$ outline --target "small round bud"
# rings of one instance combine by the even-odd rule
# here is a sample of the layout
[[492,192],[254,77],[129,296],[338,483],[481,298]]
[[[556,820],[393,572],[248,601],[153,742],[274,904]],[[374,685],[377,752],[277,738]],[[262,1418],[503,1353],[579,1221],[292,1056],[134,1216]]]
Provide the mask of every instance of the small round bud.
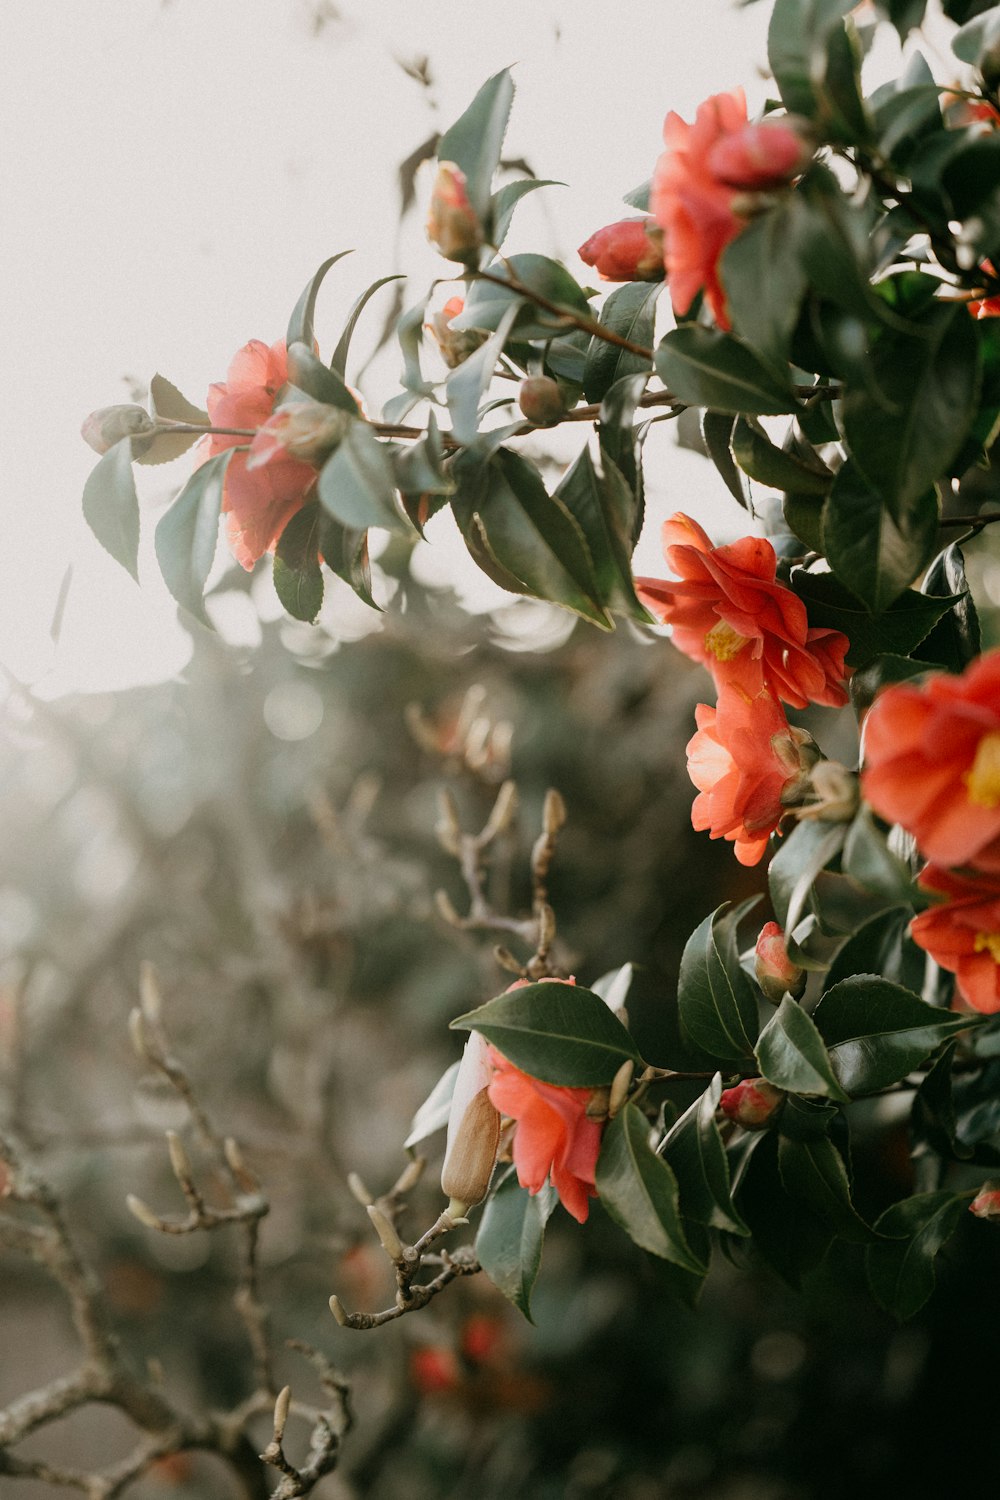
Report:
[[789,959],[784,932],[779,925],[774,921],[766,923],[758,938],[755,948],[755,971],[758,982],[766,998],[774,1004],[779,1004],[785,993],[791,994],[797,1000],[805,990],[806,972]]
[[728,1119],[750,1131],[757,1131],[769,1128],[771,1121],[784,1101],[786,1092],[776,1088],[761,1078],[746,1080],[722,1093],[719,1108]]
[[81,428],[81,435],[94,451],[102,455],[125,438],[141,438],[155,434],[158,425],[141,406],[133,404],[121,404],[95,410],[85,420]]
[[556,425],[566,413],[566,406],[562,392],[556,380],[543,376],[525,378],[520,385],[518,395],[518,405],[525,418],[536,426],[545,427]]

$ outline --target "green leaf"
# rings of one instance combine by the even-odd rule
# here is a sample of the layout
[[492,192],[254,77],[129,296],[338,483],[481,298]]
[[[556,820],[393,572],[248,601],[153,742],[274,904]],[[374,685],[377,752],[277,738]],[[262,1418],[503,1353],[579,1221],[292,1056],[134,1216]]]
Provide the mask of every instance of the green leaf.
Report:
[[[433,292],[433,286],[418,302],[401,314],[396,326],[396,334],[403,357],[403,369],[399,378],[404,390],[415,397],[426,396],[432,392],[433,386],[424,379],[421,364],[421,355],[428,302]],[[386,404],[384,414],[386,421],[401,420],[400,397]]]
[[727,334],[695,324],[687,324],[669,332],[657,347],[655,361],[656,373],[678,400],[688,405],[707,407],[720,411],[764,415],[776,415],[794,411],[797,405],[794,395],[762,364],[752,352]]
[[906,590],[886,611],[874,616],[858,604],[850,590],[831,574],[813,573],[797,567],[790,575],[790,585],[806,605],[810,624],[814,627],[830,627],[841,631],[848,636],[852,646],[846,658],[850,666],[864,667],[877,657],[885,654],[907,656],[922,642],[937,621],[958,601],[954,598],[928,598],[912,590]]
[[826,982],[829,988],[860,973],[873,973],[911,990],[923,985],[927,957],[909,938],[911,911],[897,908],[880,913],[864,923],[839,949],[829,969]]
[[921,643],[921,656],[929,663],[941,664],[954,673],[961,671],[983,648],[978,616],[966,576],[963,551],[954,542],[942,551],[928,570],[921,584],[920,592],[928,596],[949,595],[956,600]]
[[383,286],[391,282],[406,279],[402,273],[394,273],[378,279],[359,296],[352,308],[330,363],[331,370],[344,381],[345,377],[347,357],[351,340],[362,312],[373,295]]
[[[209,425],[208,413],[189,402],[174,385],[159,374],[154,374],[150,383],[148,406],[151,416],[194,425]],[[135,461],[147,465],[156,465],[171,461],[190,449],[199,439],[199,433],[176,433],[164,432],[155,437],[146,449],[134,453]]]
[[757,422],[743,417],[737,417],[732,434],[732,456],[743,471],[752,478],[776,490],[793,492],[798,495],[824,495],[829,490],[834,477],[829,469],[818,458],[810,463],[774,445]]
[[701,1049],[723,1063],[741,1063],[752,1055],[758,1027],[756,998],[750,981],[740,964],[735,941],[735,924],[720,919],[721,908],[704,920],[686,943],[681,961],[678,988],[678,1004],[682,1031]]
[[967,1160],[974,1155],[975,1147],[958,1139],[957,1133],[952,1070],[958,1041],[952,1040],[945,1045],[920,1085],[914,1100],[911,1125],[916,1144],[915,1155],[923,1154],[927,1147],[947,1158]]
[[1000,6],[993,6],[982,14],[976,16],[961,27],[951,38],[951,48],[955,55],[962,61],[972,65],[977,64],[981,56],[1000,39]]
[[508,992],[451,1022],[452,1028],[479,1031],[512,1065],[547,1083],[573,1087],[596,1087],[609,1085],[624,1061],[642,1062],[632,1037],[602,999],[583,987],[545,981]]
[[737,466],[731,448],[731,441],[736,420],[731,413],[719,412],[707,408],[702,416],[702,436],[709,456],[730,493],[745,510],[749,508],[747,488],[743,475]]
[[480,404],[494,376],[498,362],[522,306],[521,299],[516,299],[507,308],[496,329],[483,344],[447,375],[446,390],[453,434],[458,442],[467,445],[474,441],[478,432]]
[[634,516],[632,546],[637,542],[642,526],[644,510],[643,474],[641,461],[642,429],[637,430],[634,424],[638,405],[648,380],[646,373],[622,377],[613,384],[603,399],[597,428],[603,469],[607,475],[610,464],[620,472],[634,497]]
[[936,669],[936,663],[915,658],[898,656],[890,653],[874,658],[868,665],[854,673],[849,684],[852,702],[859,717],[866,711],[882,688],[891,683],[905,681],[913,677]]
[[[497,328],[513,303],[521,309],[515,325],[518,338],[524,340],[547,340],[563,332],[580,316],[591,317],[589,302],[581,287],[560,263],[548,257],[533,253],[521,253],[494,262],[483,269],[502,283],[469,272],[470,284],[463,311],[452,320],[452,326],[459,330],[472,328],[489,331]],[[517,285],[567,310],[565,314],[550,311],[530,301]]]
[[850,386],[842,402],[843,435],[859,470],[888,505],[900,526],[936,480],[948,474],[951,462],[961,449],[975,412],[980,378],[980,348],[974,323],[964,305],[936,303],[910,317],[915,329],[911,335],[883,329],[871,353],[872,372],[883,402],[875,402],[867,389]]
[[375,609],[379,609],[372,594],[371,574],[366,530],[346,526],[324,510],[320,517],[319,549],[323,560],[335,575],[347,583],[364,603]]
[[[459,484],[451,506],[471,552],[480,565],[491,560],[496,571],[483,568],[503,586],[556,603],[607,629],[612,622],[602,606],[594,565],[581,528],[559,497],[549,495],[537,470],[526,459],[503,448],[484,463],[476,453],[460,454],[450,470]],[[482,560],[474,548],[483,547]]]
[[805,495],[786,493],[782,501],[782,515],[786,525],[795,537],[810,551],[823,552],[822,524],[823,500],[815,495]]
[[[755,1137],[756,1145],[738,1189],[739,1207],[752,1231],[751,1246],[792,1286],[799,1287],[803,1277],[822,1259],[833,1239],[833,1233],[828,1223],[814,1214],[800,1201],[791,1198],[785,1189],[778,1168],[779,1140],[772,1131]],[[793,1101],[789,1098],[782,1115]]]
[[[649,348],[653,343],[656,301],[664,285],[663,281],[654,283],[644,282],[628,283],[614,290],[607,299],[600,315],[601,324],[610,331],[638,345]],[[614,383],[622,377],[648,371],[651,361],[614,345],[594,335],[587,351],[583,379],[584,395],[587,402],[600,402]]]
[[322,522],[322,511],[318,501],[310,501],[290,520],[282,533],[274,554],[273,575],[275,590],[282,605],[293,618],[312,624],[322,605],[324,589],[319,554],[319,546]]
[[404,496],[447,496],[455,492],[455,480],[444,470],[444,451],[434,412],[428,414],[426,433],[423,437],[394,451],[392,458],[396,485]]
[[341,259],[353,252],[349,250],[337,254],[324,261],[304,289],[294,308],[289,320],[286,336],[286,345],[290,350],[292,343],[301,342],[311,350],[314,342],[314,314],[316,301],[321,284],[330,268]]
[[853,1096],[877,1092],[901,1080],[924,1061],[942,1041],[972,1024],[969,1019],[929,1005],[906,989],[873,975],[860,975],[840,982],[826,991],[813,1014],[815,1025],[826,1046],[834,1073],[845,1092]]
[[601,1203],[608,1214],[638,1246],[695,1274],[703,1273],[707,1268],[694,1256],[686,1240],[679,1209],[677,1181],[669,1165],[654,1153],[650,1145],[648,1123],[639,1108],[629,1102],[607,1126],[596,1168],[596,1185]]
[[554,493],[580,527],[594,565],[599,600],[607,608],[644,622],[651,618],[635,594],[630,563],[635,517],[634,498],[619,471],[612,464],[605,475],[598,475],[588,449],[584,448],[563,477]]
[[866,482],[854,462],[849,461],[839,470],[823,510],[823,548],[834,572],[876,616],[888,608],[922,571],[934,554],[939,521],[939,508],[934,490],[929,490],[893,514],[877,493]]
[[509,69],[504,69],[491,77],[479,90],[472,102],[459,118],[442,136],[438,143],[437,156],[439,162],[454,162],[466,176],[466,195],[489,236],[492,204],[492,181],[499,164],[515,88]]
[[236,449],[229,449],[209,459],[194,471],[170,507],[161,518],[155,532],[155,550],[161,572],[168,589],[176,601],[192,615],[208,624],[203,602],[205,587],[216,554],[225,472]]
[[806,271],[802,261],[800,239],[804,221],[810,212],[802,195],[791,192],[775,206],[753,218],[724,251],[719,268],[734,326],[741,339],[772,369],[782,386],[787,378],[789,348],[807,286]]
[[83,494],[83,511],[85,519],[102,547],[138,582],[139,508],[132,470],[132,447],[130,439],[124,438],[103,454],[85,482]]
[[863,805],[849,827],[842,854],[842,869],[872,892],[896,904],[911,904],[916,895],[916,890],[908,866],[889,850],[885,837],[876,827],[869,809]]
[[679,1186],[681,1207],[684,1217],[704,1225],[744,1236],[751,1233],[732,1203],[728,1160],[716,1120],[716,1113],[721,1095],[721,1077],[717,1074],[703,1094],[684,1112],[667,1133],[657,1151],[674,1170]]
[[343,439],[322,468],[318,482],[318,499],[334,519],[349,527],[363,529],[373,525],[412,535],[412,527],[398,507],[395,498],[395,478],[389,446],[380,441],[369,424],[360,419],[351,423]]
[[789,112],[803,115],[821,125],[830,125],[830,107],[824,89],[828,67],[828,50],[832,33],[843,28],[842,18],[852,7],[852,0],[776,0],[768,31],[768,60],[783,101]]
[[815,1214],[830,1225],[838,1236],[852,1243],[869,1243],[873,1237],[872,1231],[854,1208],[845,1164],[838,1150],[827,1136],[797,1138],[781,1135],[778,1148],[779,1170],[784,1187],[791,1197],[804,1204]]
[[649,213],[650,207],[651,179],[647,179],[644,183],[624,195],[622,201],[627,205],[634,208],[643,213]]
[[876,1232],[883,1238],[868,1247],[866,1261],[868,1282],[875,1300],[900,1322],[913,1316],[931,1296],[936,1282],[935,1257],[955,1232],[968,1199],[947,1191],[919,1194],[892,1205],[875,1223]]
[[554,1189],[547,1185],[535,1196],[519,1186],[512,1172],[499,1186],[485,1204],[475,1242],[476,1255],[486,1275],[502,1294],[531,1322],[530,1300],[540,1266],[545,1227],[557,1201]]
[[407,1152],[447,1125],[455,1083],[461,1061],[454,1061],[444,1073],[414,1115],[408,1136],[402,1145]]
[[821,1036],[814,1023],[802,1007],[786,995],[774,1015],[761,1033],[757,1043],[756,1056],[762,1075],[771,1083],[790,1092],[829,1097],[838,1102],[847,1102],[848,1098],[835,1074]]
[[288,374],[289,382],[303,391],[314,400],[343,410],[356,418],[359,414],[358,403],[339,375],[326,367],[305,343],[298,342],[288,345]]
[[566,186],[560,181],[530,178],[516,181],[506,184],[494,193],[492,199],[492,244],[498,248],[502,245],[509,230],[516,206],[524,196],[540,188],[553,185]]
[[770,865],[768,874],[770,895],[777,921],[786,932],[792,932],[808,903],[809,894],[818,874],[840,852],[846,832],[842,825],[828,825],[819,820],[808,820],[800,823],[781,844]]

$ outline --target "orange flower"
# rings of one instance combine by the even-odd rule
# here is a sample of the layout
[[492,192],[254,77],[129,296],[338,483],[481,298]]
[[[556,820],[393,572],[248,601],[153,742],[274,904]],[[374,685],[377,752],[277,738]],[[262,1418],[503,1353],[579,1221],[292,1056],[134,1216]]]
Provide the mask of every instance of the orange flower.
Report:
[[727,687],[721,692],[717,709],[702,704],[696,707],[697,732],[687,746],[689,776],[700,793],[692,807],[692,824],[697,831],[709,830],[711,837],[732,840],[737,860],[746,866],[758,863],[813,759],[809,752],[810,736],[790,726],[777,700],[765,689],[752,698],[738,687]]
[[941,967],[956,974],[958,992],[977,1011],[988,1013],[1000,1012],[1000,878],[965,877],[929,864],[921,873],[918,883],[925,889],[946,896],[946,901],[923,912],[913,919],[910,930],[914,941],[932,956]]
[[718,689],[736,684],[752,699],[765,688],[794,707],[803,708],[810,702],[838,707],[847,702],[844,656],[850,644],[842,632],[809,628],[805,606],[792,591],[776,580],[776,554],[768,540],[748,536],[725,546],[714,547],[703,529],[688,516],[679,512],[663,524],[663,544],[668,565],[680,577],[678,582],[642,577],[634,580],[641,601],[673,629],[673,641],[681,650],[710,669]]
[[513,1159],[519,1183],[532,1194],[538,1193],[549,1178],[566,1210],[581,1223],[587,1221],[590,1198],[596,1196],[595,1171],[605,1121],[586,1114],[600,1090],[551,1085],[522,1072],[492,1047],[489,1055],[495,1071],[488,1096],[499,1111],[517,1122],[513,1145]]
[[[277,458],[253,470],[248,468],[246,452],[236,452],[226,470],[222,509],[227,515],[227,535],[236,560],[249,571],[263,554],[273,550],[290,518],[302,507],[318,471],[310,464],[288,457]],[[206,403],[212,426],[258,430],[271,417],[279,391],[287,380],[287,351],[283,340],[269,347],[260,340],[251,340],[232,359],[225,382],[210,385]],[[235,435],[211,434],[201,446],[199,462],[231,448],[244,446],[251,440]]]
[[879,815],[908,829],[930,861],[939,866],[971,866],[980,871],[1000,875],[1000,649],[974,660],[962,675],[936,674],[920,686],[905,682],[888,687],[877,697],[866,720],[862,793]]
[[578,254],[586,264],[596,269],[604,281],[660,281],[664,275],[662,236],[653,217],[645,216],[621,220],[595,231],[579,249]]

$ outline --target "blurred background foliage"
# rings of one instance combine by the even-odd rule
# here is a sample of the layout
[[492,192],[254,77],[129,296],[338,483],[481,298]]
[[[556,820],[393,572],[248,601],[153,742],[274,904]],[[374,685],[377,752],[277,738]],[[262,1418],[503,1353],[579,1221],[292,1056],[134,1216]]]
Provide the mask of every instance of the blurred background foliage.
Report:
[[[180,1207],[161,1132],[182,1122],[176,1100],[146,1079],[126,1036],[142,960],[158,968],[169,1035],[218,1127],[238,1137],[273,1201],[261,1248],[277,1332],[315,1342],[352,1380],[357,1421],[339,1470],[315,1492],[330,1497],[622,1497],[627,1500],[795,1500],[902,1485],[921,1495],[976,1472],[975,1450],[993,1410],[990,1370],[1000,1303],[994,1235],[961,1231],[944,1258],[940,1290],[918,1321],[899,1330],[870,1303],[853,1249],[843,1246],[794,1292],[764,1265],[718,1263],[694,1312],[596,1207],[584,1232],[556,1210],[529,1327],[480,1276],[452,1286],[424,1312],[365,1334],[337,1329],[325,1306],[331,1290],[351,1309],[376,1309],[391,1300],[390,1269],[345,1181],[352,1169],[379,1193],[399,1174],[410,1117],[461,1046],[446,1022],[506,986],[487,937],[453,931],[434,907],[438,888],[467,910],[456,864],[434,841],[438,794],[451,785],[467,828],[482,826],[503,771],[503,729],[475,775],[448,752],[469,689],[479,717],[511,726],[511,771],[520,789],[520,819],[491,872],[495,902],[518,914],[531,897],[526,864],[547,786],[561,790],[570,813],[550,879],[565,966],[586,983],[628,960],[638,965],[629,1011],[644,1055],[678,1065],[673,989],[683,941],[712,906],[763,890],[763,875],[691,831],[683,751],[703,677],[665,642],[626,628],[609,637],[527,600],[478,617],[412,576],[408,549],[394,545],[378,563],[393,606],[382,617],[358,614],[345,590],[315,629],[269,618],[246,577],[230,572],[216,588],[218,618],[243,623],[216,636],[198,629],[184,680],[122,693],[41,703],[12,685],[3,724],[0,1016],[0,1118],[64,1194],[71,1225],[99,1271],[116,1326],[136,1361],[159,1360],[168,1386],[188,1403],[232,1404],[249,1390],[249,1361],[231,1304],[235,1251],[225,1234],[174,1239],[147,1232],[124,1209],[126,1191],[168,1214]],[[7,1254],[0,1279],[0,1406],[76,1359],[65,1300],[23,1261]],[[867,1211],[912,1188],[906,1133],[882,1116],[855,1139],[859,1202]],[[89,1408],[23,1445],[65,1462],[106,1462],[126,1447],[125,1419]],[[137,1496],[222,1497],[235,1492],[217,1460],[179,1456],[134,1487]],[[415,1238],[438,1213],[439,1138],[403,1229]],[[981,603],[997,598],[1000,558],[987,532],[970,547],[970,572]],[[812,726],[828,754],[855,755],[853,721],[820,710]],[[306,1385],[300,1360],[282,1355],[282,1377]],[[8,1480],[11,1495],[37,1500],[49,1490]],[[420,706],[423,734],[407,730],[409,704]],[[998,642],[996,609],[986,613],[988,640]]]

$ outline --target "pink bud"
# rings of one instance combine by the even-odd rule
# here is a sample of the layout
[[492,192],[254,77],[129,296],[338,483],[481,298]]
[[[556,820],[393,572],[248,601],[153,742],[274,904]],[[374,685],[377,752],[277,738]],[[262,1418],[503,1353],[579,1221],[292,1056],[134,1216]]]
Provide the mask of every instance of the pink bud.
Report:
[[806,981],[806,972],[791,961],[788,955],[784,933],[776,922],[772,921],[765,924],[758,938],[755,949],[755,969],[757,980],[767,999],[778,1005],[786,992],[797,998],[803,993]]
[[970,1212],[980,1218],[990,1220],[1000,1220],[1000,1181],[992,1179],[984,1183],[970,1205]]
[[579,249],[578,254],[585,263],[595,268],[602,279],[610,281],[661,281],[665,274],[662,231],[651,217],[622,219],[598,230]]
[[707,163],[709,172],[721,183],[738,190],[758,191],[781,187],[803,171],[812,157],[813,149],[800,130],[783,118],[747,125],[737,132],[722,136],[710,150]]
[[353,419],[347,411],[309,399],[279,407],[258,430],[251,443],[247,459],[247,469],[253,470],[277,459],[293,459],[320,466],[339,444]]
[[487,332],[475,329],[456,329],[451,326],[453,320],[461,314],[465,304],[461,297],[456,296],[449,299],[440,311],[434,314],[425,326],[437,343],[443,359],[451,370],[465,361],[488,337]]
[[771,1120],[785,1099],[785,1092],[776,1088],[761,1078],[746,1080],[722,1093],[719,1108],[728,1119],[751,1132],[768,1128]]
[[92,449],[102,455],[126,437],[136,438],[151,435],[156,432],[156,423],[141,406],[133,404],[120,404],[99,409],[91,413],[82,424],[81,435]]
[[440,162],[431,198],[427,227],[428,237],[446,259],[467,262],[475,260],[479,249],[484,243],[483,227],[468,198],[465,175],[455,163]]
[[526,419],[539,427],[555,426],[566,413],[566,405],[562,392],[556,380],[543,376],[525,378],[520,385],[518,395],[518,405]]

